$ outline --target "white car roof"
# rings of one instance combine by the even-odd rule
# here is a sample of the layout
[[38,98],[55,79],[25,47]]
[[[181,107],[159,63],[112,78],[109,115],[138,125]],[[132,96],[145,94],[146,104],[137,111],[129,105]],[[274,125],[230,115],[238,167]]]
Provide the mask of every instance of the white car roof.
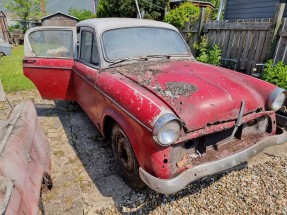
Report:
[[120,28],[135,27],[154,27],[165,28],[174,30],[178,31],[175,27],[167,23],[151,20],[144,19],[126,18],[95,18],[97,19],[93,19],[85,20],[80,22],[75,26],[80,27],[90,27],[94,29],[99,34],[107,30]]

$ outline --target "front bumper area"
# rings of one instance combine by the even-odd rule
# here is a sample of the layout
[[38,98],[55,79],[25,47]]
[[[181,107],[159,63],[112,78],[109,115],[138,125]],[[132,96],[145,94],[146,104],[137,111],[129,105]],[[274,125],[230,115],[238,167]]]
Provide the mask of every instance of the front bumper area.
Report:
[[157,192],[164,194],[173,194],[185,188],[189,184],[201,178],[221,172],[230,169],[239,165],[245,162],[252,157],[266,148],[271,146],[283,144],[283,143],[287,142],[287,133],[281,129],[277,128],[279,134],[277,135],[269,136],[261,140],[257,143],[244,150],[235,153],[227,157],[221,159],[206,163],[190,168],[183,172],[179,175],[173,178],[169,179],[163,179],[157,178],[153,176],[140,167],[139,170],[140,177],[144,183],[145,183],[152,189]]

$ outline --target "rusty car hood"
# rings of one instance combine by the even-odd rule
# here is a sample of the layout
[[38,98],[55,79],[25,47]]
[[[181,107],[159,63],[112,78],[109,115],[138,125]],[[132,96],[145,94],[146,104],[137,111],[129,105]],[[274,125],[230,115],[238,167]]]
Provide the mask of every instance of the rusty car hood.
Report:
[[242,101],[245,100],[245,107],[244,114],[256,111],[265,110],[266,104],[269,96],[275,88],[275,86],[265,82],[237,72],[214,66],[193,61],[172,61],[164,60],[162,61],[145,62],[138,64],[133,64],[111,69],[114,72],[118,72],[127,78],[137,83],[159,97],[164,102],[174,111],[184,124],[187,131],[196,130],[217,123],[237,119]]

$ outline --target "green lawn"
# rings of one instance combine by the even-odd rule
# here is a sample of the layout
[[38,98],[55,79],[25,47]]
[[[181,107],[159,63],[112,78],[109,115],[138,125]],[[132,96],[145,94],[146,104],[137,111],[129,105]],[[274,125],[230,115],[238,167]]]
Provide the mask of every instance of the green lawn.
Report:
[[33,83],[28,79],[24,76],[22,66],[22,60],[24,56],[24,48],[21,44],[21,46],[17,46],[13,47],[12,55],[10,56],[5,56],[1,58],[0,63],[0,78],[2,82],[4,89],[5,93],[24,90],[35,89],[35,87]]

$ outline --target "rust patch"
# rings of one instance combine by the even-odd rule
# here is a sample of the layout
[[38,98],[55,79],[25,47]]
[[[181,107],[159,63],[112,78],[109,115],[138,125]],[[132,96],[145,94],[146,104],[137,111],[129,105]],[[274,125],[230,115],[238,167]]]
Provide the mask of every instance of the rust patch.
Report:
[[265,133],[263,134],[254,134],[243,137],[245,138],[240,140],[239,139],[235,139],[217,144],[216,147],[212,146],[211,146],[206,149],[206,153],[205,153],[200,156],[195,153],[188,153],[184,155],[182,159],[178,162],[177,163],[177,167],[182,168],[190,168],[198,165],[227,157],[233,154],[242,150],[246,149],[252,145],[256,144],[258,141],[267,136],[269,135]]
[[163,90],[160,85],[157,84],[155,87],[155,90],[159,93],[164,96],[167,96],[173,98],[177,98],[182,95],[183,96],[187,97],[191,95],[192,93],[197,91],[198,89],[199,88],[195,85],[182,82],[167,82],[165,84],[166,88],[167,89]]

